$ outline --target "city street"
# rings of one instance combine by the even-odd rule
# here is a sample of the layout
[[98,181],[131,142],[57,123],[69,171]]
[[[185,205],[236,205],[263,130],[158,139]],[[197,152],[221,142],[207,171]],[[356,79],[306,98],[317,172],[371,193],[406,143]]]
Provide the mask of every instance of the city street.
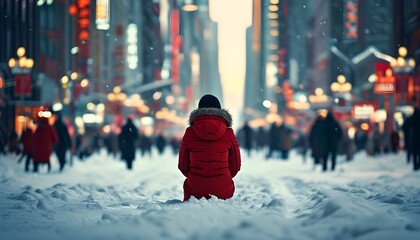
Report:
[[213,198],[209,200],[192,198],[189,202],[182,202],[183,193],[182,186],[184,178],[177,168],[177,158],[168,148],[162,157],[154,152],[154,158],[137,156],[132,171],[126,170],[124,162],[110,156],[103,151],[82,161],[74,157],[74,166],[67,166],[63,173],[59,173],[57,159],[52,155],[52,171],[48,174],[46,168],[41,168],[39,173],[25,173],[23,164],[18,164],[16,155],[1,156],[0,165],[0,239],[204,239],[400,239],[418,239],[420,232],[420,173],[412,171],[412,165],[406,164],[404,152],[373,157],[358,152],[352,162],[346,162],[343,156],[339,156],[336,171],[323,173],[318,165],[315,169],[310,158],[304,163],[302,157],[293,152],[287,161],[263,158],[263,153],[253,153],[249,158],[243,153],[242,169],[234,179],[236,187],[234,198],[224,201]]

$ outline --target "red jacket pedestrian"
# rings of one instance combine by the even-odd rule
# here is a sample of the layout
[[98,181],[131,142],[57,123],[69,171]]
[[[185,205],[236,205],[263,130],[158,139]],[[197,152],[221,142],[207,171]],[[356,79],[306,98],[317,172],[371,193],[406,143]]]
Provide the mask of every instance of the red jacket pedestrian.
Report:
[[204,197],[208,199],[212,195],[222,199],[227,199],[233,196],[235,188],[232,178],[236,176],[241,166],[241,159],[240,152],[236,137],[232,129],[232,117],[228,111],[221,108],[220,103],[216,97],[212,95],[204,95],[199,102],[199,108],[191,112],[189,119],[189,126],[186,130],[180,146],[178,169],[187,177],[184,183],[184,201],[186,201],[192,196],[198,199]]
[[35,165],[41,163],[45,163],[50,164],[50,157],[53,146],[58,143],[58,138],[57,134],[55,130],[49,123],[47,118],[41,117],[39,121],[38,126],[34,134],[33,141],[32,155],[33,159]]

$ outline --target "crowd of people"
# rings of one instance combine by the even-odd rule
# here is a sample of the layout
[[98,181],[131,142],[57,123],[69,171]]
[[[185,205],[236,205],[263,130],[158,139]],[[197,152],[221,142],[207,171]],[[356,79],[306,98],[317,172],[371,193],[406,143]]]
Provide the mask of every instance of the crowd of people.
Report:
[[[326,114],[318,114],[307,132],[287,125],[280,119],[265,127],[252,128],[247,120],[237,131],[239,145],[245,155],[251,158],[251,152],[263,152],[266,159],[278,159],[287,160],[292,149],[296,150],[306,162],[308,156],[312,158],[315,166],[320,165],[323,171],[335,170],[338,155],[344,155],[348,161],[352,160],[355,153],[359,151],[363,151],[372,156],[388,153],[396,153],[401,150],[406,150],[407,163],[412,163],[414,171],[420,169],[420,115],[418,103],[414,103],[414,113],[405,120],[400,133],[395,129],[391,131],[375,126],[368,130],[358,127],[352,137],[348,133],[348,127],[338,122],[331,111]],[[100,149],[105,148],[108,154],[125,161],[127,169],[132,169],[136,156],[136,151],[140,152],[141,157],[147,156],[152,157],[152,148],[155,148],[158,154],[163,154],[166,147],[170,147],[174,155],[178,155],[180,144],[180,139],[166,137],[161,130],[152,136],[141,133],[134,123],[131,117],[127,118],[119,133],[112,132],[104,134],[97,130],[78,135],[73,139],[69,134],[68,129],[60,115],[57,115],[53,125],[50,125],[47,118],[40,118],[36,124],[36,131],[29,127],[24,128],[20,136],[14,131],[8,133],[2,128],[0,132],[0,154],[13,153],[19,155],[18,162],[24,162],[24,170],[29,172],[32,164],[32,170],[36,172],[40,165],[47,165],[50,171],[50,157],[52,153],[56,154],[59,165],[59,172],[63,170],[74,154],[82,161]],[[400,142],[400,135],[403,137]]]
[[[253,149],[257,152],[265,151],[266,159],[277,158],[287,161],[290,150],[294,149],[301,154],[305,163],[308,155],[313,158],[314,166],[321,165],[322,171],[335,170],[338,155],[344,155],[347,161],[351,161],[355,153],[360,151],[364,151],[371,156],[378,156],[382,154],[397,153],[402,150],[405,150],[407,155],[407,163],[413,162],[413,169],[416,170],[420,169],[420,162],[419,158],[420,152],[420,116],[418,103],[413,100],[413,105],[414,113],[405,119],[403,126],[399,130],[396,124],[392,130],[386,129],[383,125],[375,124],[368,129],[361,127],[362,124],[355,124],[354,132],[350,133],[348,125],[340,123],[334,116],[333,112],[321,112],[316,116],[307,132],[301,130],[285,124],[281,118],[273,123],[268,127],[260,127],[253,129],[246,120],[244,124],[238,131],[238,140],[241,147],[249,157]],[[400,141],[400,135],[403,135],[403,141]]]
[[134,125],[132,117],[128,117],[118,133],[112,132],[105,134],[99,129],[89,129],[85,133],[72,137],[69,132],[68,127],[64,122],[61,116],[58,113],[51,125],[49,118],[41,117],[34,122],[36,127],[26,126],[22,131],[20,137],[15,130],[8,133],[3,127],[0,131],[0,155],[13,154],[17,155],[17,163],[24,162],[24,171],[28,172],[32,171],[37,173],[40,165],[46,165],[49,173],[51,170],[51,155],[55,154],[59,167],[58,171],[62,172],[67,164],[72,164],[73,156],[83,161],[99,151],[104,148],[111,157],[120,159],[126,163],[127,170],[132,168],[138,150],[142,157],[148,156],[152,158],[152,148],[156,148],[156,152],[160,155],[164,153],[166,147],[171,147],[173,154],[178,154],[180,142],[177,138],[169,138],[160,132],[154,136],[149,136],[145,134],[141,134],[138,128]]

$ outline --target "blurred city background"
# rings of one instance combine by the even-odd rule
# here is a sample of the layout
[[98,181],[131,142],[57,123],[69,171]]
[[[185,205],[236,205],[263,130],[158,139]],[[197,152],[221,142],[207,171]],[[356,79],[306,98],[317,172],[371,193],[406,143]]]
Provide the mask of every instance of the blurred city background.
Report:
[[[327,110],[332,111],[351,140],[359,130],[368,134],[374,130],[398,132],[403,147],[401,127],[405,119],[413,113],[412,102],[420,100],[420,76],[417,64],[420,60],[420,0],[226,0],[9,0],[0,0],[0,125],[3,130],[21,135],[23,129],[36,127],[37,118],[59,112],[73,137],[86,134],[99,135],[118,134],[127,116],[132,116],[142,135],[149,136],[162,134],[169,138],[179,139],[185,130],[189,113],[195,108],[201,96],[208,93],[217,96],[234,117],[234,128],[238,129],[247,121],[252,128],[266,127],[280,119],[298,133],[307,134],[315,116]],[[52,114],[51,125],[56,117]]]

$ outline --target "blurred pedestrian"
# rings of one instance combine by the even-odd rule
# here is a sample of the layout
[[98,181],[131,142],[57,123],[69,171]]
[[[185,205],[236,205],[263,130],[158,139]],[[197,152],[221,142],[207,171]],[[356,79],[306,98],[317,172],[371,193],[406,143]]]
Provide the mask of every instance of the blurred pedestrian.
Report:
[[54,148],[56,154],[59,162],[60,168],[59,167],[60,172],[63,171],[64,167],[66,163],[66,154],[67,150],[71,150],[72,146],[72,142],[66,125],[64,123],[61,116],[57,114],[57,117],[54,123],[54,129],[55,129],[58,136],[58,143]]
[[307,134],[304,134],[306,133],[302,131],[297,134],[299,134],[296,142],[296,146],[298,150],[298,151],[302,156],[303,162],[306,163],[306,159],[307,151],[309,147],[309,140]]
[[258,128],[256,135],[256,149],[259,153],[259,151],[264,150],[267,145],[268,140],[267,139],[267,132],[262,126]]
[[0,154],[6,155],[6,151],[5,149],[7,142],[7,132],[3,126],[0,126]]
[[394,153],[398,153],[400,146],[400,138],[397,130],[393,129],[391,133],[391,141],[390,139],[391,145],[391,151]]
[[335,119],[332,113],[333,112],[328,112],[326,117],[324,121],[325,127],[324,136],[326,144],[325,143],[326,150],[325,152],[326,154],[323,160],[322,170],[325,171],[327,170],[328,161],[331,156],[331,170],[334,171],[335,169],[338,146],[343,135],[342,130],[339,124]]
[[324,128],[324,116],[320,113],[316,118],[312,126],[311,127],[309,135],[309,143],[311,150],[311,156],[313,157],[314,161],[314,166],[321,163],[321,161],[325,155],[325,144],[326,144],[323,136],[325,133],[323,132]]
[[8,152],[10,153],[19,154],[20,152],[19,144],[19,140],[18,135],[16,131],[12,130],[10,133],[8,140]]
[[32,151],[32,155],[34,164],[33,172],[38,172],[38,168],[39,164],[47,164],[48,168],[48,172],[50,172],[51,168],[50,160],[50,156],[54,145],[58,144],[58,137],[56,132],[54,128],[50,125],[48,121],[49,119],[45,117],[39,117],[38,125],[33,137]]
[[241,168],[241,159],[240,152],[237,140],[232,128],[232,116],[226,109],[222,109],[219,101],[214,95],[205,95],[199,101],[198,108],[191,112],[189,118],[189,126],[185,132],[180,146],[178,168],[186,178],[183,186],[184,192],[184,201],[186,201],[192,196],[198,199],[204,197],[208,199],[213,195],[221,199],[227,199],[233,196],[235,189],[233,179]]
[[409,143],[412,149],[413,165],[414,172],[420,169],[420,113],[419,104],[416,99],[413,99],[413,102],[414,112],[411,116],[406,119],[406,127],[409,134]]
[[292,129],[285,125],[285,124],[283,120],[280,120],[280,124],[278,127],[278,134],[279,132],[278,140],[280,144],[281,159],[285,160],[288,159],[290,149],[291,149],[293,145],[292,136]]
[[172,137],[170,141],[170,144],[174,155],[178,154],[180,147],[180,139],[179,141],[177,137]]
[[152,141],[151,137],[146,135],[147,134],[142,134],[141,133],[139,146],[141,150],[141,155],[142,157],[148,155],[150,156],[148,157],[152,157]]
[[239,131],[241,132],[240,146],[246,150],[248,157],[250,157],[252,148],[253,148],[253,138],[254,140],[253,132],[252,128],[249,126],[248,121],[245,121],[244,125],[243,126]]
[[409,120],[407,123],[408,117],[404,122],[402,126],[402,128],[404,136],[404,148],[406,152],[406,162],[409,163],[413,155],[412,144],[411,138],[412,140],[411,131],[411,127],[412,126],[408,125],[412,123]]
[[279,136],[280,138],[279,127],[278,122],[273,122],[268,132],[269,143],[269,147],[266,159],[272,158],[274,154],[275,155],[280,156],[278,155],[280,152],[280,145]]
[[126,163],[127,169],[131,170],[132,168],[132,164],[135,159],[136,146],[136,142],[138,138],[138,130],[136,126],[134,125],[131,117],[127,117],[126,123],[122,128],[122,130],[118,138],[120,150],[121,150],[121,158],[126,161]]
[[155,141],[155,145],[158,151],[159,155],[162,155],[164,152],[167,142],[166,138],[164,137],[162,133],[159,133],[156,138]]
[[30,127],[26,127],[26,128],[22,133],[20,140],[20,143],[23,145],[22,154],[18,162],[21,162],[25,157],[25,172],[28,172],[29,170],[29,166],[31,162],[32,156],[32,150],[33,138],[34,134],[31,128]]

